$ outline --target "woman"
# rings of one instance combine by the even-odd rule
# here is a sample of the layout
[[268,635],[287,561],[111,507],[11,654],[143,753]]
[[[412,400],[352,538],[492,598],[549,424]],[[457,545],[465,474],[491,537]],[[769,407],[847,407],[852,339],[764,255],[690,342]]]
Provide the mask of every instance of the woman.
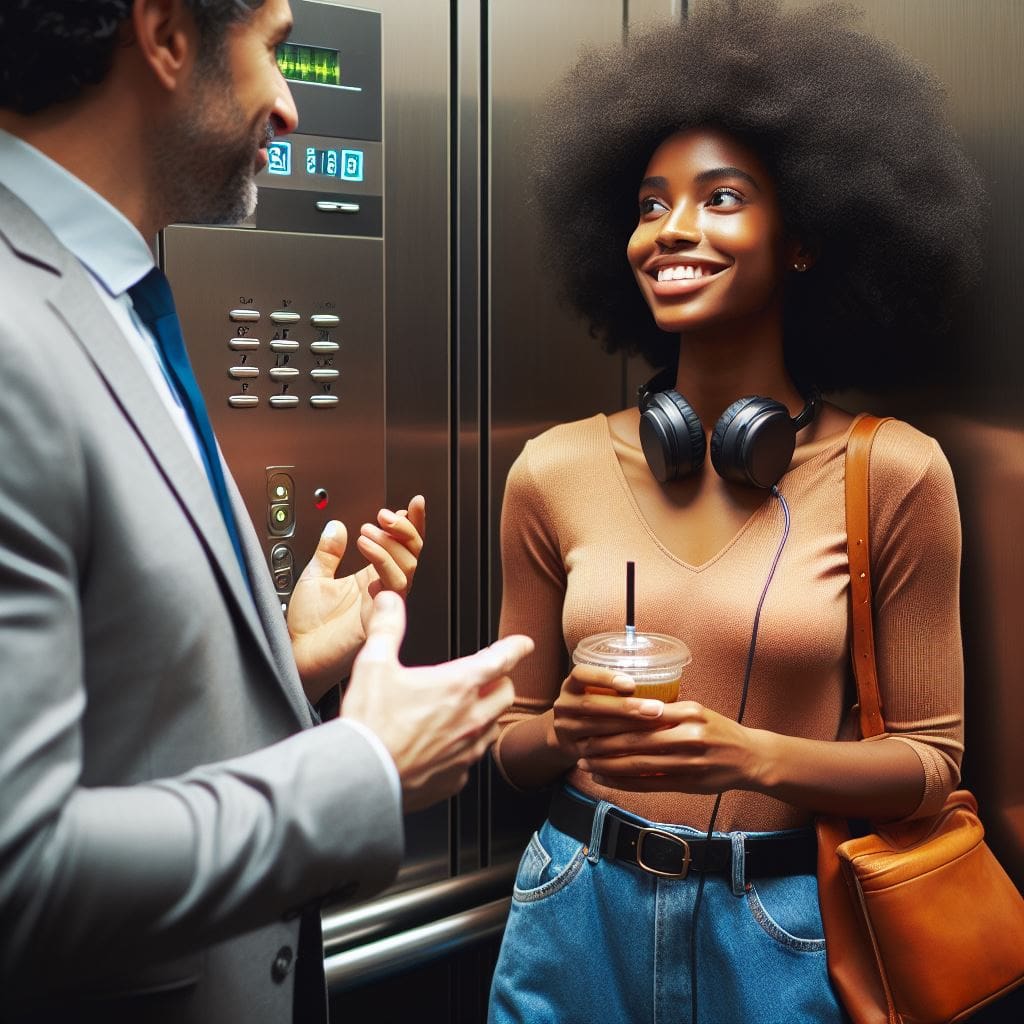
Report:
[[[843,482],[845,447],[854,416],[816,398],[818,392],[888,382],[913,367],[976,272],[983,189],[944,116],[932,80],[888,47],[851,29],[833,7],[782,15],[772,3],[701,3],[684,25],[652,32],[620,51],[585,56],[554,98],[542,136],[539,193],[552,263],[564,274],[568,296],[610,347],[637,350],[666,372],[650,384],[638,407],[557,427],[529,443],[508,476],[502,531],[504,593],[500,631],[534,636],[537,653],[515,673],[517,698],[493,752],[500,771],[517,788],[554,787],[551,816],[524,853],[492,992],[491,1022],[842,1021],[828,978],[816,888],[812,815],[824,813],[884,820],[933,813],[957,783],[962,749],[962,667],[958,613],[959,521],[950,469],[934,441],[900,421],[883,425],[873,447],[870,481],[877,656],[887,736],[857,744],[850,671]],[[580,665],[565,676],[566,656],[586,635],[623,628],[625,561],[637,563],[637,627],[682,637],[694,654],[676,703],[640,700],[627,677]],[[796,450],[768,480],[730,463],[731,433],[751,408],[743,396],[769,396],[785,407]]]

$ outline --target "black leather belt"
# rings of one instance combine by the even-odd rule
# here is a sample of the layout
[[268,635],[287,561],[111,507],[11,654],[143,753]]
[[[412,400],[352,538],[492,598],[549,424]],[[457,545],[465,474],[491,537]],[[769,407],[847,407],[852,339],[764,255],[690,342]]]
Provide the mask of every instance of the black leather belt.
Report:
[[[685,878],[690,871],[728,873],[732,871],[732,842],[724,838],[685,838],[656,827],[639,825],[612,810],[607,813],[602,831],[600,855],[637,866],[654,875],[672,878]],[[817,843],[812,831],[802,831],[798,834],[744,839],[744,876],[746,879],[816,873]],[[549,813],[550,823],[560,831],[584,843],[590,843],[596,804],[580,799],[560,788],[553,796]]]

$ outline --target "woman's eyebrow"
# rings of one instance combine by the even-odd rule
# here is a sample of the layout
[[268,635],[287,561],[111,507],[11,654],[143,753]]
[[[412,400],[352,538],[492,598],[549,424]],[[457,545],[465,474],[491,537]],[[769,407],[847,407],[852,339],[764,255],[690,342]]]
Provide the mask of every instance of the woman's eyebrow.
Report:
[[668,186],[668,182],[666,178],[659,176],[652,176],[642,180],[639,187],[641,191],[646,188],[660,189],[665,190]]
[[716,168],[711,168],[697,174],[694,181],[699,184],[704,184],[712,180],[723,177],[731,177],[743,179],[756,189],[761,192],[760,184],[749,173],[735,166],[725,166]]
[[[701,171],[694,178],[695,184],[702,185],[712,180],[724,177],[740,178],[747,182],[754,188],[761,192],[760,184],[749,173],[735,166],[722,166]],[[648,188],[662,190],[668,189],[668,179],[662,176],[651,176],[643,179],[639,187],[641,191]]]

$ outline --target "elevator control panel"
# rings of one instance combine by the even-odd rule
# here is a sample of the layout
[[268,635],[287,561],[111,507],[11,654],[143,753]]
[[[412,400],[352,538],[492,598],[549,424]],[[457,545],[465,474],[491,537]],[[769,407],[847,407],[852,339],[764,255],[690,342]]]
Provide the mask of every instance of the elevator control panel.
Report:
[[[173,286],[189,354],[219,442],[261,540],[275,587],[284,607],[328,520],[342,519],[352,536],[386,504],[386,456],[383,258],[383,155],[380,13],[309,0],[294,0],[292,37],[277,51],[277,61],[290,86],[299,115],[299,131],[270,143],[268,166],[257,175],[258,201],[254,215],[242,225],[227,227],[175,225],[163,232],[160,254]],[[339,571],[352,572],[364,563],[352,544]]]

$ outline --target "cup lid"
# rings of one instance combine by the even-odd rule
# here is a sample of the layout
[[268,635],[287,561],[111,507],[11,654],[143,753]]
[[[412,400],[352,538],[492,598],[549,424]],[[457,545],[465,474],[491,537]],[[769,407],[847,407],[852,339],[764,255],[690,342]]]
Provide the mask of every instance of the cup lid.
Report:
[[623,631],[596,634],[583,639],[574,650],[572,657],[574,664],[585,664],[617,670],[646,681],[668,681],[676,677],[693,658],[687,645],[677,638],[664,634],[636,632],[632,634]]

